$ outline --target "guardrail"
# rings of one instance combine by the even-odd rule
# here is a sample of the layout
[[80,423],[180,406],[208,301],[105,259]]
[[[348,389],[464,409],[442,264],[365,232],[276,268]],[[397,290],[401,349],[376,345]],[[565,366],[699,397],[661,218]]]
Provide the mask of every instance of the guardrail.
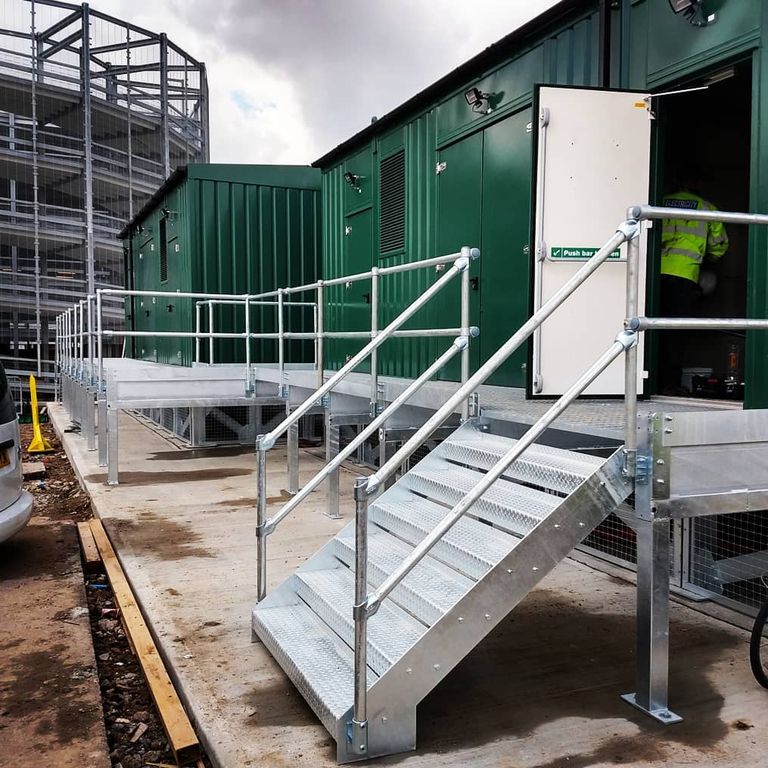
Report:
[[[635,478],[637,451],[637,340],[639,332],[649,329],[688,329],[719,328],[768,329],[768,320],[667,318],[637,318],[640,256],[639,245],[640,222],[645,219],[679,218],[680,210],[643,206],[628,208],[627,219],[620,225],[615,235],[514,334],[377,472],[366,478],[358,478],[355,484],[355,596],[353,610],[355,633],[354,705],[350,733],[351,748],[360,755],[367,752],[367,623],[391,592],[473,505],[614,360],[625,354],[625,470],[628,476]],[[626,325],[609,349],[579,378],[449,512],[442,520],[374,591],[368,593],[368,507],[370,499],[382,485],[445,420],[457,403],[481,385],[608,257],[624,241],[627,245]],[[762,215],[686,210],[685,217],[695,220],[768,225],[768,216]],[[666,679],[653,680],[649,661],[644,695],[638,693],[638,706],[651,710],[655,687],[663,687],[663,698],[666,702]]]

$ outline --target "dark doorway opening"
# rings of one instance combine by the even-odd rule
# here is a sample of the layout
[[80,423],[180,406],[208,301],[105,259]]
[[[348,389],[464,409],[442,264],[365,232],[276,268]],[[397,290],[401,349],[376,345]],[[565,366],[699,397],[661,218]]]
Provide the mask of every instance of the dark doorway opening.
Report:
[[[746,61],[712,73],[702,81],[680,84],[680,88],[708,85],[708,89],[660,98],[658,109],[658,136],[661,162],[657,190],[657,204],[662,205],[665,197],[679,191],[682,178],[695,176],[697,189],[692,190],[721,210],[750,211],[751,114],[752,94],[751,62]],[[657,393],[699,397],[743,399],[745,334],[741,332],[709,331],[675,331],[658,340],[656,362]],[[702,264],[702,271],[715,276],[716,284],[708,290],[698,291],[692,315],[699,317],[747,317],[748,230],[746,226],[727,225],[729,249],[718,262]],[[657,296],[661,237],[657,230],[654,258]]]

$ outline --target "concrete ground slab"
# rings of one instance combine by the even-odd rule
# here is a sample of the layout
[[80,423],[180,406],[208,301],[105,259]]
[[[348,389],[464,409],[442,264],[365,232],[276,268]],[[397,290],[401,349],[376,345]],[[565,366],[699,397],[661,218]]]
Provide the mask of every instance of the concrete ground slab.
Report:
[[[634,588],[629,582],[570,560],[561,564],[419,707],[418,751],[368,763],[378,765],[561,768],[616,765],[647,766],[756,766],[764,764],[768,727],[768,695],[753,682],[747,663],[747,632],[678,604],[672,605],[671,707],[686,719],[682,724],[664,728],[622,702],[618,695],[633,690]],[[77,434],[63,434],[65,447],[106,526],[214,764],[223,768],[247,766],[332,767],[335,752],[331,739],[261,643],[251,643],[249,615],[255,600],[255,458],[250,450],[189,451],[177,447],[127,414],[121,414],[121,486],[105,486],[105,471]],[[332,521],[321,513],[324,497],[318,492],[269,538],[269,577],[274,586],[351,518],[351,472],[342,478],[344,520]],[[287,482],[284,454],[277,449],[269,455],[270,508],[280,505]],[[302,479],[321,466],[318,458],[302,454]],[[60,434],[69,422],[63,410],[54,406],[50,412]]]

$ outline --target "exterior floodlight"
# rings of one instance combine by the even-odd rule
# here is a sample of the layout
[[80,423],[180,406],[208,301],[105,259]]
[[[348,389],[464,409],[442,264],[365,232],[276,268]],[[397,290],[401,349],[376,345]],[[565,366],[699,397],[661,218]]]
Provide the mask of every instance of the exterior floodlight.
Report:
[[349,185],[358,193],[362,191],[360,187],[359,183],[363,176],[361,176],[348,171],[344,173],[344,181]]
[[675,14],[683,14],[693,26],[707,26],[715,21],[715,14],[705,15],[703,4],[704,0],[669,0],[670,7]]
[[487,114],[491,112],[491,108],[488,100],[490,95],[481,91],[477,88],[473,87],[465,92],[464,97],[466,102],[474,112],[478,112]]
[[669,0],[670,5],[674,13],[678,14],[685,11],[689,11],[699,4],[698,0]]

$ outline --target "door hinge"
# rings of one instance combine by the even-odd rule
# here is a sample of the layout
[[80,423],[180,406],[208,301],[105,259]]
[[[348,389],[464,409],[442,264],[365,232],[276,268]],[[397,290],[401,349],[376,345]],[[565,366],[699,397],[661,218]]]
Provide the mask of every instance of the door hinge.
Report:
[[441,161],[436,164],[435,171],[436,175],[439,175],[445,171],[447,167],[447,162],[445,161]]
[[542,241],[537,244],[536,251],[536,260],[540,262],[544,261],[547,255],[547,247],[545,242]]
[[349,236],[350,235],[352,231],[352,227],[348,225],[346,225],[344,229],[344,232],[345,236]]

